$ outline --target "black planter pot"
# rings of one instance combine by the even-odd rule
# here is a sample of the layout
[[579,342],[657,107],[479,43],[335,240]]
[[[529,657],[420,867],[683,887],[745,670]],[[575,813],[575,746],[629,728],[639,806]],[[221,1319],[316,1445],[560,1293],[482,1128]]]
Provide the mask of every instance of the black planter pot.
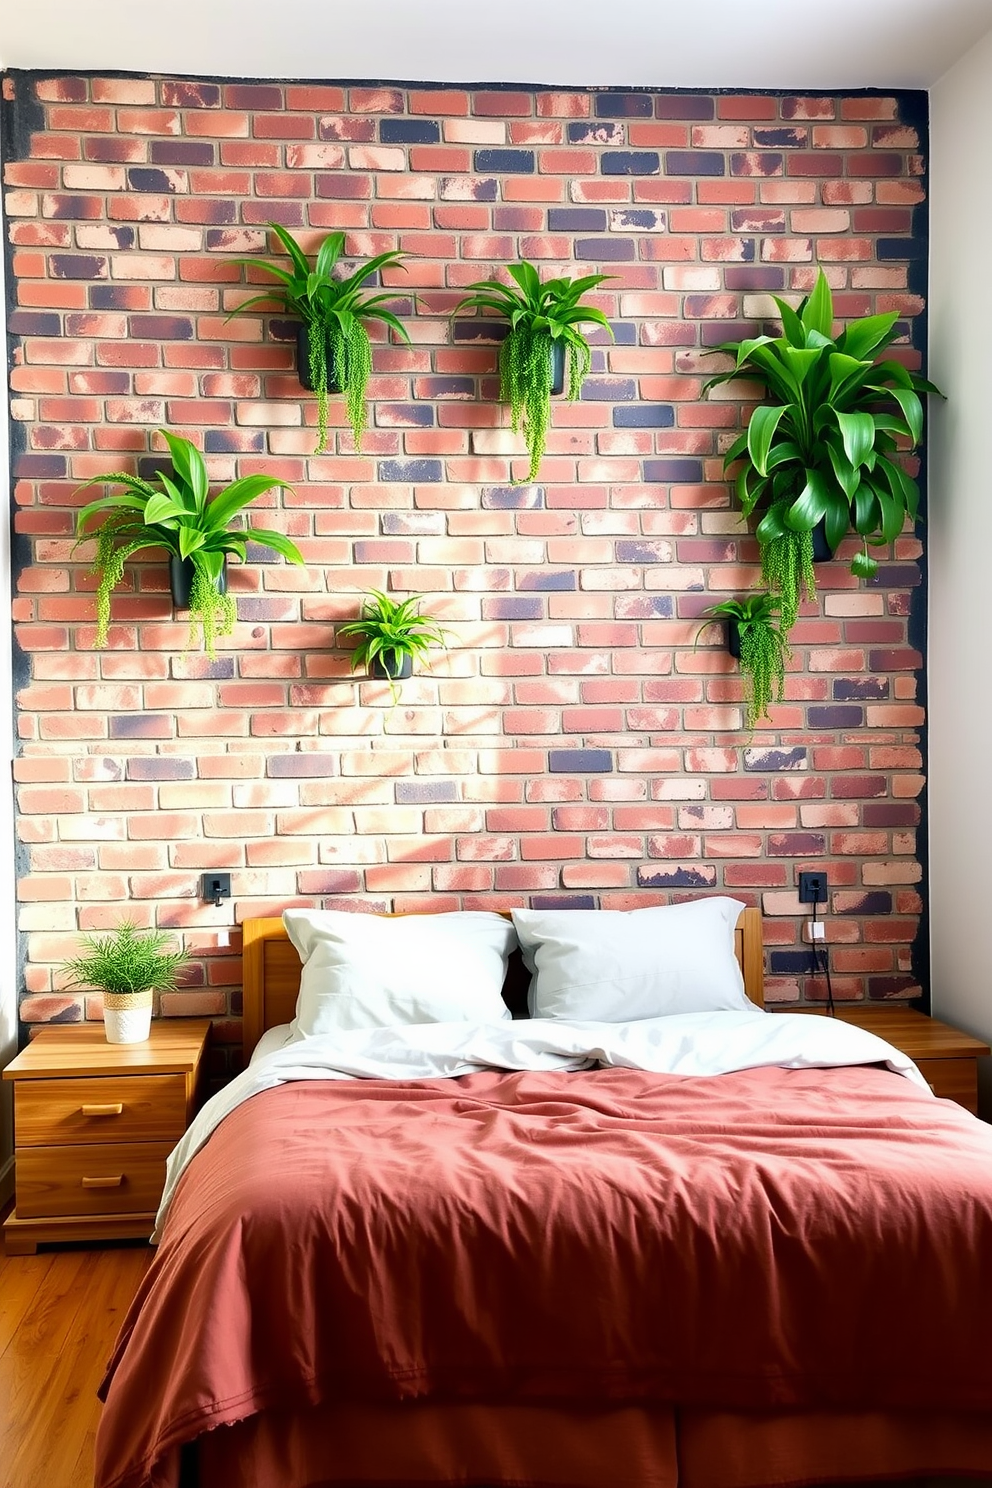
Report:
[[[389,680],[394,681],[407,679],[411,676],[413,667],[412,656],[408,653],[404,653],[398,657],[394,651],[374,658],[370,661],[368,668],[368,675],[372,678],[379,680]],[[385,656],[389,657],[388,663]]]
[[[302,387],[308,391],[316,391],[310,372],[309,341],[309,326],[305,323],[300,323],[297,328],[297,361],[298,379]],[[332,346],[325,333],[325,354],[327,362],[327,393],[340,393],[341,387],[337,377]]]
[[[194,574],[194,566],[192,558],[181,559],[177,556],[171,556],[169,565],[171,590],[174,606],[178,609],[188,609]],[[227,592],[226,556],[217,584],[218,593],[223,594]]]
[[727,648],[731,657],[739,660],[741,656],[741,629],[739,620],[729,616],[727,632]]
[[564,390],[565,366],[565,343],[560,339],[551,342],[552,373],[551,390],[551,395],[561,395]]
[[815,563],[831,561],[835,555],[827,539],[825,527],[825,520],[821,519],[811,531],[813,546],[812,558]]

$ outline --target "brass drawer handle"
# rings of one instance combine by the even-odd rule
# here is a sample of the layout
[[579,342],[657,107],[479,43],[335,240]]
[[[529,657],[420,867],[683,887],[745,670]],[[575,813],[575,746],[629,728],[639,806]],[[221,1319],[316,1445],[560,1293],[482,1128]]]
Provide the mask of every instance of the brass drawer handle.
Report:
[[124,1174],[95,1177],[82,1177],[81,1186],[85,1188],[109,1188],[121,1186],[124,1179]]
[[84,1104],[81,1108],[81,1115],[89,1117],[117,1116],[123,1114],[123,1102],[105,1104]]

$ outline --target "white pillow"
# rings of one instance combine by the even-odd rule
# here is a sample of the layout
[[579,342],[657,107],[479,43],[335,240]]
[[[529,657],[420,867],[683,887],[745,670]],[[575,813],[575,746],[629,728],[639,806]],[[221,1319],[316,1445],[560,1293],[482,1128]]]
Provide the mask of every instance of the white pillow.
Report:
[[284,926],[303,963],[293,1032],[310,1035],[349,1029],[447,1021],[493,1021],[511,1017],[501,993],[509,953],[516,941],[512,924],[497,913],[468,911],[440,914],[414,914],[390,918],[360,912],[288,910],[283,913]]
[[674,905],[627,911],[581,910],[564,911],[512,910],[512,915],[531,980],[528,1004],[533,1017],[619,1022],[697,1011],[755,1010],[744,991],[743,978],[734,951],[734,930],[743,904],[728,897],[705,897]]

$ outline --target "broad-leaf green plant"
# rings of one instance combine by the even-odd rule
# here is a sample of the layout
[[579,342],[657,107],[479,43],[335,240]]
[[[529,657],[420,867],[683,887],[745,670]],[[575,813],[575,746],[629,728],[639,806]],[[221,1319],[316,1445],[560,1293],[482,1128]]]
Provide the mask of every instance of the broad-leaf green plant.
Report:
[[378,665],[389,680],[395,698],[395,680],[407,655],[413,663],[423,659],[434,645],[446,645],[444,629],[434,617],[421,611],[422,596],[415,594],[399,601],[378,590],[371,590],[363,599],[360,617],[337,627],[337,637],[356,640],[351,659],[352,671],[363,665],[369,671]]
[[232,314],[275,300],[306,325],[310,377],[318,402],[318,454],[324,450],[327,433],[329,383],[335,379],[342,392],[356,447],[360,449],[368,417],[366,391],[372,368],[372,350],[365,322],[378,321],[388,326],[409,343],[409,333],[395,314],[384,306],[397,298],[395,290],[371,294],[362,290],[367,281],[385,269],[404,268],[402,251],[386,251],[364,262],[349,275],[339,269],[346,241],[344,232],[332,232],[323,239],[313,264],[292,235],[278,223],[270,222],[271,229],[289,257],[289,267],[255,258],[237,258],[233,262],[269,273],[278,283],[240,303]]
[[499,356],[501,399],[510,405],[513,432],[523,432],[529,455],[528,482],[536,480],[551,421],[552,349],[559,342],[567,355],[566,392],[569,399],[577,399],[591,364],[591,348],[579,326],[586,324],[602,326],[613,338],[613,330],[603,310],[581,303],[582,296],[612,276],[595,274],[573,279],[563,277],[542,281],[536,268],[525,259],[507,268],[517,288],[492,278],[467,286],[474,292],[460,301],[452,314],[467,308],[492,312],[509,322],[509,331],[501,345]]
[[187,439],[159,429],[171,453],[172,474],[161,471],[151,481],[125,471],[99,475],[87,480],[80,489],[95,485],[122,486],[120,494],[105,495],[80,509],[76,522],[77,544],[94,537],[97,545],[92,569],[96,575],[97,647],[106,646],[111,613],[111,594],[123,576],[125,564],[135,553],[148,548],[163,548],[172,556],[192,562],[193,575],[190,599],[190,646],[201,632],[207,654],[213,657],[216,637],[232,633],[237,613],[232,595],[218,591],[226,554],[245,560],[248,541],[270,548],[294,564],[304,563],[297,546],[281,532],[251,527],[230,528],[248,504],[272,487],[293,488],[276,476],[257,474],[239,478],[210,499],[208,472],[201,452]]
[[143,993],[169,991],[176,987],[179,972],[188,962],[188,953],[175,947],[175,940],[166,930],[139,930],[131,921],[124,921],[112,932],[103,936],[81,935],[84,952],[63,962],[63,970],[68,973],[67,987],[91,988],[118,996],[137,996]]
[[740,460],[735,488],[746,518],[759,507],[763,508],[756,532],[761,547],[764,582],[782,597],[782,628],[788,633],[797,618],[800,587],[811,597],[815,591],[811,531],[822,521],[829,550],[834,553],[851,526],[863,538],[863,548],[851,561],[852,574],[870,579],[878,568],[867,547],[892,544],[908,519],[915,523],[919,514],[919,491],[899,456],[916,448],[923,436],[923,393],[940,393],[932,383],[883,354],[897,337],[897,311],[851,321],[836,337],[833,333],[833,300],[827,280],[821,269],[813,290],[796,309],[776,296],[783,334],[728,342],[712,349],[734,357],[733,369],[711,378],[705,390],[738,378],[760,383],[768,401],[753,409],[746,429],[725,453],[725,469]]
[[762,717],[768,717],[771,702],[783,700],[786,666],[791,657],[787,636],[776,619],[781,607],[771,593],[763,591],[738,600],[733,599],[720,602],[703,613],[711,619],[725,619],[738,630],[741,672],[745,679],[747,694],[746,724],[749,731],[753,731]]

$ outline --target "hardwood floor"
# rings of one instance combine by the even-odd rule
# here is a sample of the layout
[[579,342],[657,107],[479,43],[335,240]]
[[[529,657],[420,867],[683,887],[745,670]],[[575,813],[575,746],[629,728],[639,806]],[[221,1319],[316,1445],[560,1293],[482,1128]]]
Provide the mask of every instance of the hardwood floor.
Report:
[[60,1249],[17,1258],[0,1254],[0,1488],[92,1488],[94,1434],[101,1407],[95,1393],[123,1318],[154,1252],[146,1245],[124,1244],[97,1249]]

